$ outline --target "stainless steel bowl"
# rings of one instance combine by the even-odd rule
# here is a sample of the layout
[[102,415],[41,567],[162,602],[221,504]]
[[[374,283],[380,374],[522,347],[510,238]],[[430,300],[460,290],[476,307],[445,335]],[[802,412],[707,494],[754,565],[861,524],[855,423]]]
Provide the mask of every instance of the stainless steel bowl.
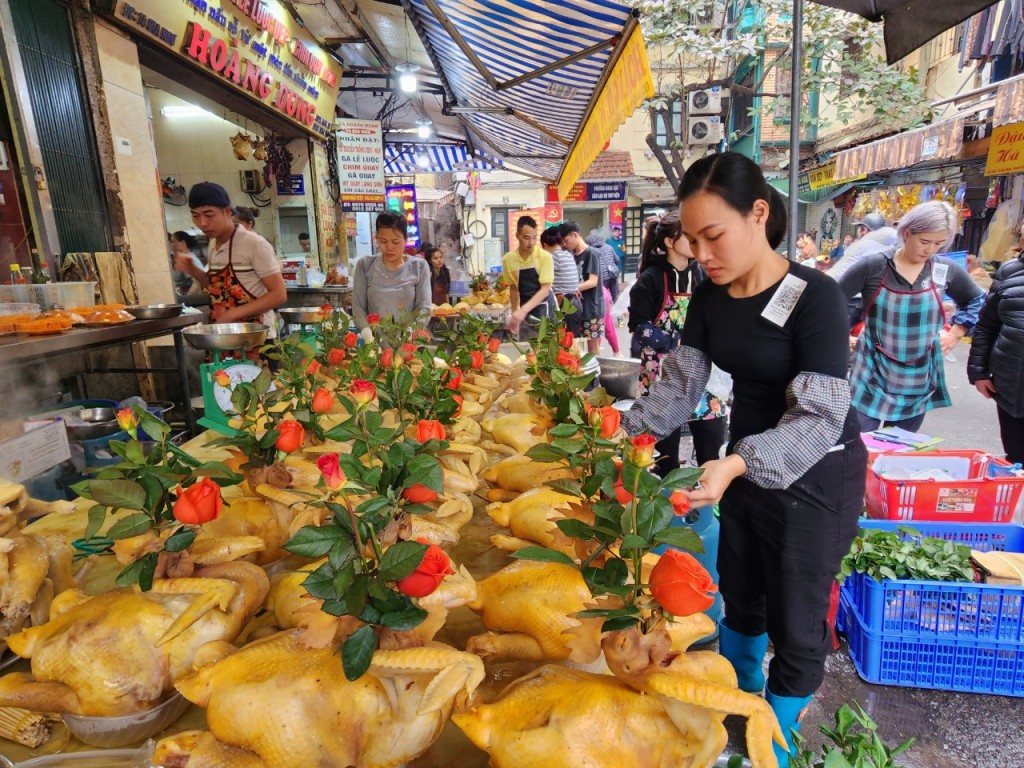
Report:
[[599,357],[600,370],[599,381],[608,394],[619,399],[636,399],[637,391],[641,366],[641,360],[627,358]]
[[69,439],[76,440],[87,440],[110,435],[120,431],[116,418],[116,411],[112,408],[101,407],[80,410],[76,415],[81,424],[66,422],[66,428]]
[[125,307],[125,310],[131,314],[137,319],[143,320],[158,319],[163,319],[180,316],[183,305],[179,304],[151,304],[149,305],[137,305]]
[[270,329],[267,325],[256,323],[221,323],[219,324],[202,324],[189,327],[182,331],[183,337],[195,348],[205,350],[217,350],[226,351],[246,349],[262,344],[266,339]]
[[324,314],[319,306],[314,307],[309,306],[305,307],[292,307],[280,308],[277,310],[287,324],[317,324],[322,322],[324,318]]
[[116,412],[114,408],[104,407],[81,409],[77,415],[80,420],[92,424],[108,422],[116,420]]

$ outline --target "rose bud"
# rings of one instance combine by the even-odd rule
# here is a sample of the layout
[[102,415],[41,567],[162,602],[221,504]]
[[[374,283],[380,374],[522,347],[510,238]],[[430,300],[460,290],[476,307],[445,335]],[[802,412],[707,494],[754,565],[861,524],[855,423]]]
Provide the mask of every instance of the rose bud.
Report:
[[656,440],[655,436],[648,434],[641,434],[630,439],[630,448],[627,454],[627,458],[635,465],[642,468],[650,466],[653,462],[653,456]]
[[[417,598],[424,597],[434,592],[446,575],[454,574],[449,558],[439,546],[430,543],[421,562],[410,575],[396,582],[396,589],[407,596]],[[428,543],[422,539],[420,543]]]
[[579,359],[564,349],[560,349],[556,357],[556,363],[571,372],[578,372],[579,368]]
[[454,412],[453,417],[457,418],[461,415],[464,399],[461,394],[454,394],[453,399],[456,403],[458,407],[456,411]]
[[374,313],[369,313],[366,318],[367,323],[370,327],[374,327],[378,326],[381,320],[381,315]]
[[599,424],[600,430],[599,434],[601,438],[610,439],[619,429],[621,422],[621,414],[617,409],[612,406],[605,406],[596,410],[600,416],[600,420]]
[[693,556],[688,553],[673,549],[667,549],[649,575],[649,587],[652,595],[665,611],[676,617],[684,617],[705,611],[715,602],[713,593],[718,590],[709,573]]
[[178,497],[174,503],[172,511],[174,518],[183,524],[194,525],[201,525],[217,518],[220,514],[223,505],[220,486],[209,477],[202,477],[198,482],[183,490],[179,488]]
[[317,460],[317,465],[323,477],[326,487],[331,490],[335,490],[344,485],[346,481],[346,477],[340,466],[338,454],[323,454]]
[[428,420],[420,419],[417,425],[417,438],[420,443],[426,443],[429,439],[445,440],[445,428],[438,420]]
[[345,346],[351,348],[355,348],[357,344],[359,337],[355,332],[349,331],[344,337],[343,342]]
[[360,379],[353,382],[349,389],[349,391],[356,403],[364,406],[376,398],[376,385],[372,382]]
[[671,493],[669,499],[676,515],[686,515],[690,509],[690,500],[684,491],[680,490],[676,490]]
[[458,390],[462,383],[463,378],[463,374],[461,370],[457,368],[450,368],[444,377],[445,386],[449,389],[454,390]]
[[314,393],[311,405],[311,410],[315,413],[322,414],[327,413],[332,409],[334,402],[334,398],[331,392],[322,387],[317,389]]
[[415,353],[417,348],[416,345],[407,342],[401,345],[401,352],[402,356],[406,361],[411,360]]
[[333,348],[328,354],[328,359],[330,364],[336,366],[341,364],[345,358],[345,353],[344,349],[338,348]]
[[472,351],[470,354],[470,367],[474,370],[479,370],[484,365],[484,356],[482,352],[478,351]]
[[275,447],[279,450],[285,453],[292,453],[300,448],[303,444],[305,435],[303,426],[297,421],[293,419],[284,419],[276,426],[279,432],[279,436],[275,443]]
[[569,331],[565,331],[562,335],[560,341],[560,346],[567,350],[573,346],[574,342],[574,336],[573,332]]
[[394,361],[394,350],[388,346],[387,348],[383,349],[378,359],[380,367],[385,368],[391,367]]
[[437,492],[419,483],[416,483],[402,491],[401,497],[410,503],[419,504],[428,503],[436,499],[438,495]]
[[305,370],[306,375],[314,375],[318,373],[321,367],[321,365],[319,361],[313,358]]
[[229,374],[224,370],[222,369],[217,371],[214,375],[215,382],[220,386],[226,388],[230,387],[231,381]]
[[496,353],[499,351],[500,343],[500,339],[495,337],[491,337],[487,343],[488,350],[492,353]]

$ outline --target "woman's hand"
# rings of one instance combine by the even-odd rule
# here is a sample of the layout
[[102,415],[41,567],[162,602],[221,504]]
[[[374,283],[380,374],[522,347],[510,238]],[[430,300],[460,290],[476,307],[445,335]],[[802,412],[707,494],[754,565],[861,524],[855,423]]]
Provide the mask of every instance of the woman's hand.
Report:
[[948,330],[944,330],[940,332],[939,336],[941,348],[943,355],[948,354],[954,350],[956,345],[966,332],[964,328],[958,325],[954,325]]
[[987,399],[992,399],[996,391],[994,384],[991,379],[983,379],[976,382],[975,385],[977,391]]
[[693,507],[717,504],[733,480],[744,475],[747,468],[742,456],[733,454],[721,459],[709,461],[701,466],[703,473],[700,479],[700,487],[694,490],[685,492]]

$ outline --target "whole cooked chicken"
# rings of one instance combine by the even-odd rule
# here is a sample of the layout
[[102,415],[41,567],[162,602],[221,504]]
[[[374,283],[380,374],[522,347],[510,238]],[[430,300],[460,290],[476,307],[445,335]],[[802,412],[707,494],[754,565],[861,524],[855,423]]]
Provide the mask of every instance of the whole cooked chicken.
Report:
[[63,592],[52,601],[50,621],[10,636],[7,643],[16,654],[31,659],[31,674],[13,673],[0,678],[0,706],[15,706],[38,711],[71,713],[93,716],[117,716],[146,711],[160,702],[173,688],[173,682],[190,671],[196,658],[221,655],[265,600],[270,585],[264,570],[245,561],[200,567],[193,578],[156,580],[148,593],[129,587],[92,597],[73,589]]
[[550,418],[542,417],[535,414],[511,413],[501,416],[495,416],[481,420],[481,425],[484,430],[492,435],[496,442],[511,447],[519,453],[524,453],[536,444],[548,442],[548,429],[554,426]]
[[[216,752],[223,768],[238,768],[263,765],[269,768],[310,768],[317,766],[368,768],[393,768],[409,761],[426,751],[441,732],[456,702],[465,702],[485,676],[480,658],[440,644],[375,653],[369,671],[356,681],[346,680],[336,646],[308,650],[300,644],[297,631],[290,631],[259,640],[179,681],[177,687],[187,699],[205,708],[210,733],[221,743],[235,749]],[[162,765],[173,757],[179,761],[170,765],[209,767],[218,763],[182,761],[182,748],[194,745],[212,753],[213,746],[197,737],[179,735],[157,746]],[[225,762],[237,752],[245,751],[244,760]],[[263,762],[251,762],[253,754]]]
[[573,478],[573,471],[566,466],[561,464],[536,462],[525,456],[513,456],[494,464],[483,473],[483,478],[493,485],[508,491],[523,492],[544,486],[548,482],[555,480]]
[[579,517],[589,524],[594,522],[593,514],[578,505],[572,510],[574,498],[551,488],[542,487],[525,492],[509,502],[495,502],[488,505],[487,513],[495,523],[511,530],[513,538],[499,533],[490,537],[491,542],[499,548],[513,551],[534,543],[575,557],[577,540],[566,536],[558,529],[555,522],[568,516]]

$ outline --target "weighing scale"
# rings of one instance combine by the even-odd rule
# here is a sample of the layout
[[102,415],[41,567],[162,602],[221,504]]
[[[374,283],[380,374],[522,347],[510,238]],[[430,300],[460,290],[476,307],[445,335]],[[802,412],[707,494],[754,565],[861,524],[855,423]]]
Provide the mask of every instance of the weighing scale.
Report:
[[[229,421],[236,413],[231,402],[232,390],[238,384],[252,381],[264,370],[261,366],[244,359],[245,352],[264,343],[269,332],[269,326],[256,323],[223,323],[195,325],[182,331],[182,335],[193,348],[213,352],[214,362],[200,365],[204,409],[204,416],[197,421],[200,425],[227,435],[237,434],[236,430],[229,426]],[[228,386],[222,386],[216,382],[215,375],[222,370],[231,380]],[[244,356],[240,359],[222,359],[222,355],[228,352],[239,352]]]
[[293,332],[298,332],[302,343],[308,344],[314,347],[318,347],[318,328],[325,318],[321,307],[305,306],[307,307],[291,307],[281,308],[277,310],[284,321],[286,335]]

